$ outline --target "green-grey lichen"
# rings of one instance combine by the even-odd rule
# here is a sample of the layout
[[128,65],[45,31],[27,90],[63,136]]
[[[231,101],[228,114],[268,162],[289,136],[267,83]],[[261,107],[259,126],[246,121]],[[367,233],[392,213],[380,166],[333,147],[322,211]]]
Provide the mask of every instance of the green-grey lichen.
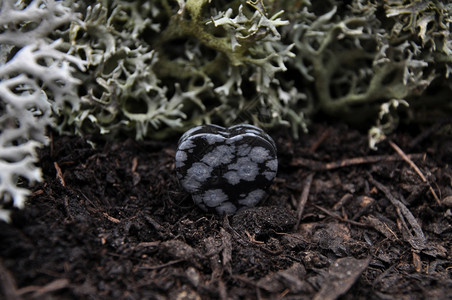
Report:
[[[280,101],[279,94],[290,93],[275,79],[275,74],[286,70],[285,62],[294,56],[289,45],[282,44],[278,28],[288,24],[278,12],[270,16],[261,2],[245,4],[240,1],[213,1],[188,0],[184,1],[162,1],[152,4],[148,1],[102,1],[93,6],[87,6],[83,25],[73,25],[71,39],[73,54],[87,59],[89,72],[81,76],[87,93],[82,98],[82,108],[75,115],[71,113],[60,123],[60,129],[72,124],[81,132],[108,133],[114,135],[120,130],[129,129],[139,139],[148,136],[160,138],[166,137],[172,132],[182,131],[188,127],[213,120],[229,125],[244,118],[269,126],[285,123],[290,115]],[[263,110],[267,115],[267,120],[258,120],[259,110]],[[304,126],[301,116],[293,116],[300,126]],[[296,97],[287,101],[298,101]]]
[[408,36],[403,39],[394,39],[391,32],[386,31],[377,13],[378,5],[368,1],[354,1],[347,11],[339,16],[337,6],[332,6],[329,11],[319,16],[306,9],[302,10],[297,21],[293,22],[293,29],[289,34],[296,45],[297,61],[295,65],[300,72],[309,81],[313,82],[320,109],[330,115],[354,117],[369,116],[365,114],[360,116],[356,114],[356,109],[361,107],[368,111],[373,108],[372,103],[378,106],[383,101],[391,99],[402,99],[422,92],[430,83],[434,77],[432,73],[426,70],[428,64],[422,56],[420,47]]
[[[308,87],[303,91],[308,97],[307,101],[313,104],[315,110],[323,112],[329,116],[357,124],[376,122],[371,132],[386,132],[394,126],[381,121],[379,112],[382,105],[389,102],[396,103],[403,101],[414,109],[420,105],[429,105],[424,93],[433,83],[443,92],[450,90],[451,86],[447,83],[451,70],[451,61],[452,41],[451,37],[452,17],[452,5],[437,1],[407,1],[399,0],[377,1],[355,0],[346,5],[338,1],[323,1],[321,6],[307,1],[297,1],[291,4],[298,9],[289,13],[287,17],[291,25],[284,29],[283,36],[295,44],[294,52],[297,54],[293,65],[301,75],[300,83]],[[440,105],[450,111],[452,101],[447,100],[443,94],[429,98],[443,98],[429,107]],[[289,1],[284,1],[278,5],[288,5]],[[370,143],[376,142],[371,139]]]
[[381,104],[394,100],[406,100],[411,106],[435,79],[442,78],[441,85],[447,80],[451,71],[451,5],[436,1],[383,1],[355,0],[346,5],[340,1],[324,1],[320,4],[305,0],[291,1],[248,1],[164,0],[154,1],[100,1],[94,6],[80,5],[79,10],[84,16],[84,24],[73,26],[71,36],[73,54],[89,61],[89,72],[80,76],[85,86],[82,109],[64,115],[59,128],[73,128],[82,133],[108,133],[113,137],[120,131],[128,130],[140,139],[145,137],[164,138],[191,126],[214,121],[226,125],[246,121],[265,127],[290,126],[295,137],[306,128],[309,118],[318,112],[357,124],[375,124]]

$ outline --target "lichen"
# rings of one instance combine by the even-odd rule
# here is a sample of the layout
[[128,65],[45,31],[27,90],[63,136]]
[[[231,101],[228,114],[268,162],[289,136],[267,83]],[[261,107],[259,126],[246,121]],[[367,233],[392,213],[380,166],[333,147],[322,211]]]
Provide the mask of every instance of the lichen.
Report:
[[185,1],[161,1],[157,3],[146,1],[102,1],[93,6],[79,7],[79,11],[85,16],[83,24],[73,26],[71,35],[72,53],[88,60],[89,73],[81,76],[87,93],[82,96],[82,107],[69,118],[62,119],[59,128],[63,130],[75,126],[77,132],[116,135],[121,131],[131,131],[138,140],[146,137],[163,138],[196,125],[214,120],[229,126],[251,116],[242,116],[241,112],[251,113],[254,123],[259,122],[260,108],[271,109],[265,114],[277,116],[276,120],[267,120],[268,125],[283,123],[285,115],[272,85],[279,85],[274,74],[286,71],[285,61],[293,56],[290,45],[284,46],[277,28],[289,23],[280,18],[281,12],[276,13],[270,17],[260,1],[243,5],[238,1],[216,1],[189,0]]
[[46,128],[51,125],[53,112],[59,113],[65,106],[75,110],[79,108],[75,88],[79,81],[72,76],[74,65],[83,70],[83,62],[77,58],[64,53],[63,41],[57,38],[52,39],[48,36],[62,26],[76,20],[76,15],[67,7],[60,2],[35,0],[31,2],[3,0],[0,5],[0,81],[0,219],[8,221],[11,206],[22,208],[29,193],[27,185],[41,180],[41,171],[35,164],[37,160],[36,148],[48,143]]
[[99,133],[114,136],[121,131],[129,131],[137,138],[165,138],[195,125],[215,122],[227,126],[245,121],[267,128],[278,126],[289,126],[296,138],[301,130],[305,132],[310,118],[318,112],[356,124],[375,122],[381,104],[394,99],[414,102],[438,78],[448,78],[451,71],[451,24],[452,6],[438,1],[420,1],[410,2],[395,0],[380,2],[364,0],[354,0],[347,4],[336,1],[324,1],[321,5],[304,0],[292,1],[249,1],[163,0],[152,3],[145,1],[126,2],[119,0],[111,2],[104,0],[94,6],[82,5],[77,10],[84,15],[84,25],[73,26],[71,35],[74,55],[88,59],[90,72],[81,77],[85,87],[82,109],[62,121],[60,128],[74,128],[81,133]]

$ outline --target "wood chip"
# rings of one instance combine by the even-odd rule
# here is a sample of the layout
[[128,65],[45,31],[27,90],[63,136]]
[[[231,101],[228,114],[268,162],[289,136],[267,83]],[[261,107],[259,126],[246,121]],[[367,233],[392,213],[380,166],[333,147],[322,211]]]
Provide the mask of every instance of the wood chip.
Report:
[[327,278],[325,282],[322,286],[319,292],[315,295],[314,300],[331,300],[336,299],[340,296],[347,292],[350,288],[358,279],[364,270],[368,267],[370,260],[369,258],[360,260],[352,257],[347,257],[339,259],[330,266]]
[[[415,250],[421,250],[425,248],[426,243],[426,239],[421,227],[409,209],[399,200],[394,197],[387,187],[382,184],[371,177],[369,179],[372,184],[376,186],[379,190],[383,192],[388,199],[396,208],[400,220],[404,226],[409,237],[408,241]],[[411,231],[405,221],[406,220],[411,227]]]
[[419,176],[423,182],[427,183],[432,194],[435,200],[440,207],[441,203],[438,197],[428,181],[427,180],[421,171],[408,155],[403,152],[401,148],[397,146],[394,142],[390,141],[389,142],[390,146],[412,167]]
[[366,223],[382,234],[387,238],[390,240],[394,241],[398,240],[398,238],[396,234],[387,224],[375,217],[371,215],[370,215],[363,218]]
[[309,194],[312,182],[314,175],[314,173],[310,173],[307,177],[305,181],[304,186],[297,208],[297,221],[294,227],[294,230],[297,230],[300,224],[305,205],[308,199]]

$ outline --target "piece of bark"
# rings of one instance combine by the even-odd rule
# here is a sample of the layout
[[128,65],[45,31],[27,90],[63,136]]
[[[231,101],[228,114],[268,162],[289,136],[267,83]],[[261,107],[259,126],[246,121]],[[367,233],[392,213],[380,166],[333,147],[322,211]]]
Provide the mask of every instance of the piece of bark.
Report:
[[356,282],[363,271],[368,267],[370,260],[369,258],[365,259],[356,259],[352,257],[347,257],[339,259],[330,266],[327,277],[319,292],[315,295],[314,300],[329,300],[336,299],[350,289],[351,286]]

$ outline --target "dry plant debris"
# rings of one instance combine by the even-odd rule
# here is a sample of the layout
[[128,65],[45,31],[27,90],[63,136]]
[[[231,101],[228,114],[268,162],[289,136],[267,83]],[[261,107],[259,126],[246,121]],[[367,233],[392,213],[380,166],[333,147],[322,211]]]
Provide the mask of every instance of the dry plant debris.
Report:
[[[0,296],[6,299],[35,298],[73,299],[88,298],[151,299],[380,299],[421,298],[448,299],[452,291],[452,204],[450,137],[442,131],[425,128],[410,128],[389,137],[415,165],[419,172],[387,142],[381,143],[376,153],[368,149],[366,135],[343,125],[333,126],[315,125],[310,134],[297,141],[284,132],[271,132],[279,150],[279,171],[266,200],[258,206],[229,216],[206,213],[194,205],[189,195],[180,187],[176,177],[174,157],[177,142],[134,141],[98,143],[96,150],[80,138],[55,136],[51,145],[40,152],[45,183],[37,186],[25,210],[16,210],[12,215],[12,224],[0,223]],[[436,201],[429,187],[435,191],[440,203]]]

